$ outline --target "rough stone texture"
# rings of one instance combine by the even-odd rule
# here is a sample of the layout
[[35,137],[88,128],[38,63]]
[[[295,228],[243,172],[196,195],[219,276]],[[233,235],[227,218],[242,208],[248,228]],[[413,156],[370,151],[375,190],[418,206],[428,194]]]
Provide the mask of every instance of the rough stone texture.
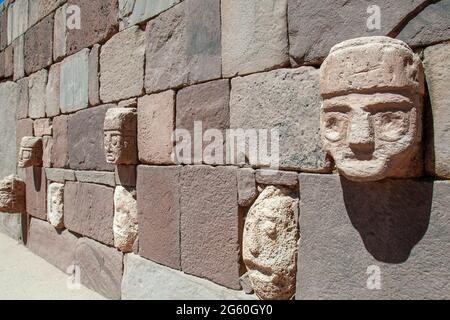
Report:
[[125,300],[254,300],[254,296],[247,295],[240,291],[231,290],[218,285],[206,280],[185,274],[182,272],[162,266],[133,254],[127,254],[124,258],[124,273],[122,281],[122,299]]
[[26,169],[26,203],[27,213],[32,216],[46,221],[47,215],[46,205],[47,201],[47,184],[45,172],[44,168],[38,167],[31,167]]
[[298,174],[294,172],[287,172],[272,170],[256,170],[256,181],[258,184],[269,185],[278,185],[290,187],[294,187],[298,185]]
[[0,54],[0,79],[3,79],[5,74],[5,56],[3,51],[1,51]]
[[51,163],[52,158],[53,140],[54,139],[50,136],[44,136],[42,139],[43,145],[42,164],[44,168],[47,168],[52,167],[52,161]]
[[132,165],[126,166],[128,165],[117,165],[115,169],[115,177],[116,185],[119,185],[131,187],[135,187],[136,185],[136,166]]
[[63,168],[68,167],[69,163],[68,138],[68,120],[69,116],[65,115],[61,115],[53,118],[53,130],[54,138],[51,159],[53,166],[59,168]]
[[112,172],[106,172],[86,171],[75,171],[76,180],[82,182],[87,182],[105,185],[114,187],[115,185],[115,174]]
[[54,61],[58,61],[62,59],[66,54],[66,41],[67,17],[66,13],[67,11],[67,4],[56,10],[54,18],[55,20],[54,28],[53,43],[53,57]]
[[38,119],[34,121],[34,135],[37,137],[41,137],[45,135],[52,135],[52,123],[51,119],[47,118],[41,118],[43,119]]
[[[203,162],[207,164],[224,164],[226,160],[223,151],[218,154],[209,152],[216,141],[213,143],[203,142],[203,148],[197,150],[195,147],[194,122],[201,121],[203,133],[209,129],[216,129],[221,131],[223,138],[225,135],[225,130],[229,128],[230,124],[229,104],[230,88],[229,80],[219,80],[192,86],[179,90],[177,94],[176,113],[176,129],[188,130],[191,135],[191,152],[187,151],[187,159],[184,159],[186,155],[183,155],[182,159],[177,159],[177,163],[194,164],[201,164]],[[221,148],[225,151],[225,140],[223,143],[219,143]],[[177,144],[177,151],[179,146]]]
[[246,273],[240,277],[240,283],[244,292],[247,294],[253,294],[254,292],[254,290],[250,281],[249,275],[248,272]]
[[70,230],[99,241],[108,245],[113,245],[113,222],[114,210],[113,206],[114,202],[113,200],[114,188],[89,183],[71,182],[67,182],[64,189],[64,199],[65,203],[64,218],[66,228]]
[[125,29],[133,25],[140,23],[153,17],[168,9],[176,4],[180,2],[180,0],[155,0],[150,2],[146,0],[119,0],[119,22],[120,30]]
[[[446,299],[450,296],[448,265],[450,261],[448,253],[449,231],[449,223],[450,183],[441,181],[432,182],[425,180],[386,180],[378,182],[354,183],[334,175],[313,175],[301,174],[300,179],[300,232],[301,236],[299,251],[297,285],[297,299]],[[371,266],[379,266],[381,274],[381,290],[368,290],[367,284],[373,284],[374,273],[367,270]]]
[[289,50],[287,32],[287,0],[230,0],[226,1],[222,1],[221,9],[222,25],[222,50],[223,76],[230,77],[268,70],[277,67],[289,65]]
[[172,135],[174,130],[175,106],[175,92],[171,90],[161,93],[142,97],[138,101],[138,144],[139,160],[144,163],[149,164],[169,164],[173,163],[171,156],[173,149]]
[[175,269],[180,269],[180,206],[179,179],[181,167],[177,166],[167,167],[142,166],[138,166],[137,178],[137,182],[139,234],[139,255]]
[[[21,119],[23,120],[18,120],[16,126],[16,141],[17,159],[19,159],[19,155],[21,142],[23,138],[24,137],[33,135],[33,120],[29,119]],[[24,180],[26,179],[26,170],[21,168],[17,168],[17,172],[20,177]],[[15,167],[16,161],[13,163]],[[11,174],[11,172],[8,173]]]
[[114,248],[108,247],[91,239],[85,238],[80,238],[76,244],[75,255],[76,264],[80,267],[81,277],[81,283],[87,287],[101,294],[110,299],[120,299],[121,295],[121,286],[123,266],[122,267],[123,255]]
[[15,46],[11,45],[7,47],[4,52],[4,76],[5,78],[9,78],[13,76],[14,70],[14,47]]
[[29,90],[29,117],[33,119],[41,118],[45,118],[46,106],[46,96],[47,74],[47,70],[44,69],[29,76],[28,80]]
[[282,69],[265,73],[236,78],[232,80],[232,86],[230,104],[230,119],[231,128],[240,129],[279,129],[279,138],[280,168],[298,170],[320,172],[328,172],[330,168],[320,141],[320,109],[321,103],[319,93],[319,71],[311,67],[302,67],[297,69]]
[[92,48],[89,55],[89,85],[88,93],[89,103],[91,106],[95,106],[101,103],[99,95],[99,61],[100,45],[95,44]]
[[9,6],[8,9],[8,44],[12,43],[12,42],[23,34],[24,34],[28,27],[28,4],[29,0],[17,0]]
[[42,166],[43,148],[43,143],[42,138],[34,137],[23,137],[21,141],[18,159],[18,168],[25,168],[33,166],[38,167]]
[[17,154],[18,149],[16,144],[10,142],[16,141],[16,130],[15,126],[16,120],[16,109],[18,101],[18,96],[19,92],[17,83],[11,82],[0,83],[0,135],[3,139],[0,139],[0,148],[1,152],[0,163],[0,177],[4,177],[16,172]]
[[22,214],[18,213],[0,213],[0,233],[6,234],[8,236],[18,241],[19,241],[23,240],[22,227]]
[[100,98],[104,103],[127,99],[132,97],[141,95],[143,91],[144,79],[144,70],[145,48],[144,42],[145,38],[144,32],[137,26],[135,26],[119,33],[113,36],[106,44],[102,46],[100,57]]
[[45,17],[47,15],[59,7],[67,1],[65,0],[39,0],[38,13],[39,18]]
[[220,0],[186,0],[152,20],[146,26],[146,67],[145,86],[147,93],[151,93],[177,87],[188,84],[220,78],[221,74]]
[[58,63],[52,65],[49,70],[48,75],[48,80],[46,88],[46,113],[47,117],[52,117],[56,116],[60,114],[60,75],[61,65]]
[[66,169],[50,168],[45,168],[46,175],[48,181],[63,183],[67,181],[74,181],[76,180],[75,175],[75,171]]
[[136,197],[136,190],[131,189],[127,189],[121,186],[116,186],[114,194],[114,220],[113,224],[114,238],[114,246],[123,252],[132,252],[134,243],[137,239],[138,233],[138,213]]
[[427,7],[408,22],[397,36],[398,39],[405,41],[412,46],[424,46],[450,39],[450,0],[441,0],[434,3],[430,0]]
[[15,175],[10,175],[0,180],[0,212],[9,213],[26,213],[26,204],[25,197],[26,189],[25,182]]
[[69,116],[68,125],[68,135],[70,169],[105,171],[114,171],[114,165],[106,163],[104,151],[104,140],[103,127],[106,111],[115,105],[105,105],[81,111]]
[[53,28],[54,22],[53,15],[50,15],[31,28],[25,33],[24,47],[25,73],[28,75],[33,73],[52,64],[53,56]]
[[4,50],[6,47],[8,43],[7,26],[7,12],[5,9],[0,15],[0,50]]
[[[387,35],[396,34],[396,29],[404,24],[410,14],[414,15],[427,0],[409,0],[405,2],[392,0],[378,0],[346,1],[308,0],[302,1],[288,0],[288,18],[290,53],[292,60],[299,64],[303,62],[317,64],[327,55],[332,46],[345,40],[365,36]],[[380,6],[381,12],[381,30],[370,30],[367,26],[367,21],[372,14],[367,13],[368,8],[374,5]]]
[[289,300],[295,293],[297,249],[299,236],[298,231],[298,200],[294,198],[289,190],[269,186],[264,189],[250,209],[246,217],[243,238],[243,260],[247,268],[250,281],[257,296],[264,300]]
[[426,168],[429,173],[444,178],[450,178],[450,93],[448,89],[448,84],[450,80],[450,70],[449,66],[450,60],[450,45],[443,44],[425,48],[425,58],[424,62],[428,86],[431,102],[431,115],[427,118],[428,137],[426,153]]
[[89,53],[89,49],[85,49],[76,54],[64,59],[61,65],[60,76],[60,106],[62,113],[68,113],[80,110],[88,107],[89,68],[88,63]]
[[13,70],[14,70],[13,80],[15,81],[24,77],[25,76],[24,63],[25,65],[24,58],[24,36],[20,36],[20,37],[16,39],[13,43],[14,59],[14,66]]
[[52,183],[48,185],[47,214],[47,219],[50,224],[55,228],[60,229],[64,227],[64,184],[58,183]]
[[29,229],[29,233],[27,241],[27,246],[30,250],[58,268],[64,272],[66,272],[68,267],[74,264],[74,255],[77,242],[77,237],[67,230],[59,231],[52,226],[48,222],[33,218],[31,218]]
[[255,171],[250,168],[245,168],[237,171],[238,198],[238,203],[240,206],[247,207],[251,205],[258,196],[258,192],[256,187],[255,176]]
[[68,0],[68,6],[75,5],[80,8],[81,17],[81,29],[72,28],[67,30],[67,53],[70,55],[82,49],[90,46],[96,43],[101,43],[110,38],[115,33],[118,31],[118,9],[117,0]]
[[186,166],[181,171],[181,196],[180,200],[181,212],[181,265],[184,272],[211,280],[217,283],[233,289],[240,289],[239,278],[240,267],[239,258],[239,230],[240,220],[237,201],[237,168],[221,167],[215,168],[207,166]]
[[17,109],[17,119],[24,119],[28,117],[29,99],[29,98],[28,78],[24,78],[17,81],[17,82],[19,93]]

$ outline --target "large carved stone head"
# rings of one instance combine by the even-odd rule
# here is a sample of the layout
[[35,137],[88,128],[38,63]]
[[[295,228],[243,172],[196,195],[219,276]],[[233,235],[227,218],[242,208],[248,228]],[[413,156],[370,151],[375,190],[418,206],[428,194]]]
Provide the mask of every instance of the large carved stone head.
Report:
[[106,114],[104,124],[104,143],[106,158],[106,162],[118,165],[118,164],[129,165],[137,163],[137,150],[136,146],[137,120],[136,109],[132,108],[110,108]]
[[42,138],[36,137],[23,137],[21,141],[20,149],[19,154],[18,165],[20,168],[24,168],[34,166],[42,166],[43,144]]
[[15,175],[12,175],[7,177],[0,181],[0,212],[15,213],[23,213],[26,211],[25,194],[25,182]]
[[402,178],[420,176],[422,168],[421,148],[422,134],[422,122],[424,87],[423,67],[419,58],[404,42],[386,37],[366,37],[345,41],[333,47],[321,68],[321,94],[323,101],[321,112],[321,131],[324,148],[333,158],[339,172],[350,180],[357,181],[374,181],[386,178]]

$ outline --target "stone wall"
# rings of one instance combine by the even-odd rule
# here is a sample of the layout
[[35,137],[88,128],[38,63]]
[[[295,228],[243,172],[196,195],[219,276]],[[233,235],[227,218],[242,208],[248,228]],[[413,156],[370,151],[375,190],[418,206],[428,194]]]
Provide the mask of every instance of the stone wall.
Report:
[[[26,182],[27,215],[0,213],[0,231],[25,240],[26,247],[66,272],[71,265],[80,266],[82,283],[111,299],[227,299],[288,298],[307,299],[450,298],[449,270],[450,190],[450,0],[434,1],[218,0],[7,0],[0,8],[0,178],[15,173]],[[423,132],[424,160],[422,176],[415,179],[388,179],[378,182],[356,183],[339,176],[333,163],[322,147],[320,131],[320,91],[319,68],[333,46],[346,39],[380,35],[404,40],[423,60],[427,86]],[[277,129],[279,134],[279,171],[268,170],[260,158],[253,162],[245,154],[235,164],[206,156],[209,139],[185,152],[194,158],[174,159],[173,130],[182,129],[201,140],[195,130],[200,120],[203,130],[214,129],[220,134],[229,129]],[[113,164],[106,162],[103,127],[108,109],[117,108],[137,108],[137,164]],[[248,221],[268,211],[287,216],[263,226],[275,229],[274,256],[260,258],[263,268],[247,257],[245,245],[254,245]],[[27,135],[43,138],[42,167],[16,168],[21,139]],[[375,4],[381,9],[382,21],[380,30],[367,30],[368,7]],[[374,268],[381,276],[381,287],[372,290],[369,284]],[[215,157],[227,151],[217,148]],[[284,249],[276,251],[277,239]],[[268,278],[260,276],[261,267]]]

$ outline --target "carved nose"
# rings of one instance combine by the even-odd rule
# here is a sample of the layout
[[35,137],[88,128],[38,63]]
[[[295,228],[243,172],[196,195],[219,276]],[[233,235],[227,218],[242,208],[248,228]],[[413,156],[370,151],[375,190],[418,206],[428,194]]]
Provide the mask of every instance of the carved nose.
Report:
[[350,130],[348,138],[348,142],[351,149],[356,153],[372,153],[374,149],[374,136],[371,124],[370,125],[369,114],[365,114],[355,115],[351,121]]

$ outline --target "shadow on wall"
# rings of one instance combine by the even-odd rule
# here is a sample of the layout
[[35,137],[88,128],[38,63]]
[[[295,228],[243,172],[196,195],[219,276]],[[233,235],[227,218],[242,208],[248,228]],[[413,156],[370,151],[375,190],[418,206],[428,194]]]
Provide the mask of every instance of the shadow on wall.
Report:
[[423,237],[428,229],[433,193],[433,181],[413,180],[387,180],[376,182],[353,182],[341,177],[341,181],[346,209],[352,223],[359,233],[367,250],[376,260],[387,263],[401,263],[407,261],[413,248]]

